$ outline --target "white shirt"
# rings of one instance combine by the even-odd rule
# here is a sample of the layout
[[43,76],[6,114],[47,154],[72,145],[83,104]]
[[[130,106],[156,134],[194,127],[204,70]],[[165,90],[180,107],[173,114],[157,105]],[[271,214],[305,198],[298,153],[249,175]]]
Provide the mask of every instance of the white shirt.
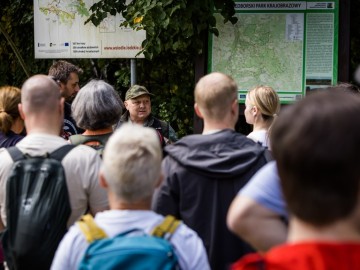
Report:
[[258,131],[254,131],[247,135],[247,137],[251,139],[256,142],[260,142],[264,147],[270,147],[270,143],[268,134],[267,130],[256,130]]
[[[95,220],[99,227],[101,227],[109,237],[113,237],[121,233],[134,228],[138,228],[144,230],[148,235],[154,227],[162,222],[164,217],[152,211],[138,210],[110,210],[99,213],[95,216]],[[177,229],[171,238],[170,242],[174,245],[174,250],[178,258],[181,269],[194,269],[205,270],[210,269],[205,249],[203,243],[196,233],[184,224],[181,224]],[[79,227],[75,223],[64,237],[59,246],[54,258],[51,269],[55,270],[66,269],[66,270],[77,269],[88,246],[89,245]]]

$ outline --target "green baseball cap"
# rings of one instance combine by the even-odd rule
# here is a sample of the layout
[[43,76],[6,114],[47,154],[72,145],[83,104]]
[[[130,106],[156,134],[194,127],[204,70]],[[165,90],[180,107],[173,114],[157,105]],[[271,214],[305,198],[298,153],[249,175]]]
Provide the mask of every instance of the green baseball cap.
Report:
[[133,85],[128,89],[126,93],[125,100],[133,99],[134,98],[138,97],[142,95],[144,95],[155,96],[149,92],[144,86],[137,85]]

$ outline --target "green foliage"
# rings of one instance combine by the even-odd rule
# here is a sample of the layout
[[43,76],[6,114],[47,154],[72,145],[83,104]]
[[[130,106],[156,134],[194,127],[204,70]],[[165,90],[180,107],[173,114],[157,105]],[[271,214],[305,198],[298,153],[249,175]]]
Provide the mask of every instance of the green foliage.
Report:
[[[34,60],[34,45],[33,38],[34,34],[33,25],[33,5],[27,1],[21,1],[17,0],[13,1],[5,1],[7,0],[1,2],[0,17],[1,26],[10,38],[19,53],[23,59],[27,70],[32,74],[39,73],[43,73],[45,68],[49,66],[51,62],[48,60]],[[13,49],[4,35],[0,33],[0,85],[12,85],[20,87],[27,76],[22,67]]]
[[103,0],[93,4],[90,10],[92,13],[88,20],[84,23],[88,23],[90,21],[96,26],[100,24],[102,20],[106,18],[108,14],[112,15],[116,15],[116,13],[121,13],[126,7],[126,3],[125,5],[126,0]]
[[[142,44],[145,60],[138,60],[138,83],[146,86],[155,96],[153,100],[153,112],[160,118],[170,122],[180,136],[192,133],[193,123],[193,99],[195,58],[204,53],[209,32],[219,35],[216,26],[216,21],[212,14],[212,7],[220,10],[225,22],[236,22],[233,0],[218,0],[214,3],[210,0],[139,0],[133,1],[126,5],[124,0],[103,0],[94,4],[91,8],[92,13],[88,20],[97,26],[109,14],[121,13],[125,19],[121,26],[131,27],[136,30],[145,29],[146,37]],[[124,78],[125,70],[120,70],[116,73],[118,78]]]
[[[122,13],[126,20],[124,25],[128,25],[137,30],[142,29],[147,30],[147,37],[143,44],[143,52],[147,59],[137,60],[138,83],[146,86],[155,96],[152,101],[154,114],[160,118],[170,122],[180,136],[191,133],[193,125],[193,108],[194,66],[196,57],[204,52],[209,31],[218,35],[215,18],[211,15],[212,5],[221,10],[225,21],[233,21],[233,0],[218,0],[214,3],[210,0],[199,1],[195,0],[136,0],[127,5],[125,0],[102,0],[95,3],[87,14],[83,0],[79,0],[75,6],[82,17],[91,14],[88,20],[97,25],[110,14]],[[46,74],[53,60],[34,59],[34,52],[33,5],[32,1],[11,0],[2,0],[0,14],[1,24],[13,41],[31,74]],[[118,59],[70,59],[71,62],[83,68],[84,72],[80,79],[82,84],[93,78],[103,79],[114,85],[124,99],[126,89],[130,86],[130,66],[128,60]],[[0,42],[0,85],[9,84],[20,87],[27,77],[11,47],[2,35]]]
[[[211,14],[212,7],[219,10],[223,16],[225,22],[235,23],[234,2],[230,0],[169,0],[134,0],[128,5],[125,0],[102,0],[91,6],[89,20],[97,26],[109,14],[114,15],[120,12],[126,19],[126,24],[136,29],[143,29],[147,31],[147,37],[143,44],[144,53],[147,59],[137,59],[138,83],[146,86],[155,96],[152,101],[154,114],[161,118],[170,122],[180,136],[191,133],[193,124],[193,92],[195,80],[194,75],[194,67],[195,59],[206,51],[207,39],[209,32],[218,35],[215,18]],[[33,1],[1,0],[0,24],[6,31],[17,48],[31,74],[46,73],[53,60],[34,59],[34,52]],[[92,78],[101,78],[114,85],[124,99],[126,89],[130,86],[130,61],[125,59],[71,59],[70,61],[84,69],[84,74],[80,77],[82,85]],[[27,77],[16,55],[4,36],[0,33],[0,85],[14,85],[20,87]],[[360,64],[360,17],[356,15],[360,9],[360,1],[351,1],[351,73]],[[83,1],[79,0],[77,6],[83,16],[87,16],[87,11],[83,9]]]
[[75,5],[75,7],[77,11],[81,16],[86,16],[87,18],[90,14],[87,8],[86,9],[85,2],[81,0]]
[[[27,70],[29,70],[30,75],[37,74],[47,74],[53,60],[45,59],[34,59],[34,35],[33,12],[33,1],[22,1],[18,0],[12,1],[6,0],[1,2],[0,17],[1,30],[2,28],[11,39],[13,43],[24,62]],[[97,78],[106,80],[113,84],[117,90],[121,93],[125,91],[129,84],[129,78],[124,77],[116,79],[115,72],[120,69],[126,69],[128,60],[116,59],[71,59],[69,61],[83,68],[84,73],[80,78],[82,85],[92,78]],[[27,77],[13,49],[4,35],[0,33],[0,85],[13,85],[19,87],[23,84]],[[89,16],[89,11],[85,8],[83,0],[79,0],[76,5],[81,11],[83,16]]]

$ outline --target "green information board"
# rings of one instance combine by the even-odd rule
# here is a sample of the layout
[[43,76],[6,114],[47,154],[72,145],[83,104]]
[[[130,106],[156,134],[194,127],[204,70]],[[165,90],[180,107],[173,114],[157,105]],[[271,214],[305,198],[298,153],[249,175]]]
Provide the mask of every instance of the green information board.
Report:
[[274,88],[278,93],[282,103],[291,103],[302,98],[311,89],[328,86],[337,83],[338,65],[338,28],[339,0],[333,1],[237,1],[235,6],[238,22],[233,26],[229,21],[224,25],[222,16],[218,13],[214,13],[220,36],[209,35],[209,49],[208,72],[218,71],[232,76],[237,82],[239,89],[239,100],[243,103],[248,90],[258,85],[268,85]]

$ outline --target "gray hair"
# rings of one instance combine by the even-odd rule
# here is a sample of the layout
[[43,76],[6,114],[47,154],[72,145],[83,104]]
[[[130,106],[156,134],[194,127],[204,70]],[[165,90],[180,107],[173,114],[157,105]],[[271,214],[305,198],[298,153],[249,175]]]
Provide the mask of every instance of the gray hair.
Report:
[[158,136],[156,132],[153,128],[145,127],[136,124],[124,123],[120,128],[116,130],[107,143],[104,151],[103,160],[101,171],[110,189],[118,198],[130,203],[151,199],[156,185],[160,178],[161,174],[162,151]]
[[71,107],[72,111],[72,115],[78,127],[91,130],[96,130],[109,127],[118,122],[119,119],[122,113],[123,103],[118,94],[111,85],[102,80],[92,80],[81,88],[73,102]]

